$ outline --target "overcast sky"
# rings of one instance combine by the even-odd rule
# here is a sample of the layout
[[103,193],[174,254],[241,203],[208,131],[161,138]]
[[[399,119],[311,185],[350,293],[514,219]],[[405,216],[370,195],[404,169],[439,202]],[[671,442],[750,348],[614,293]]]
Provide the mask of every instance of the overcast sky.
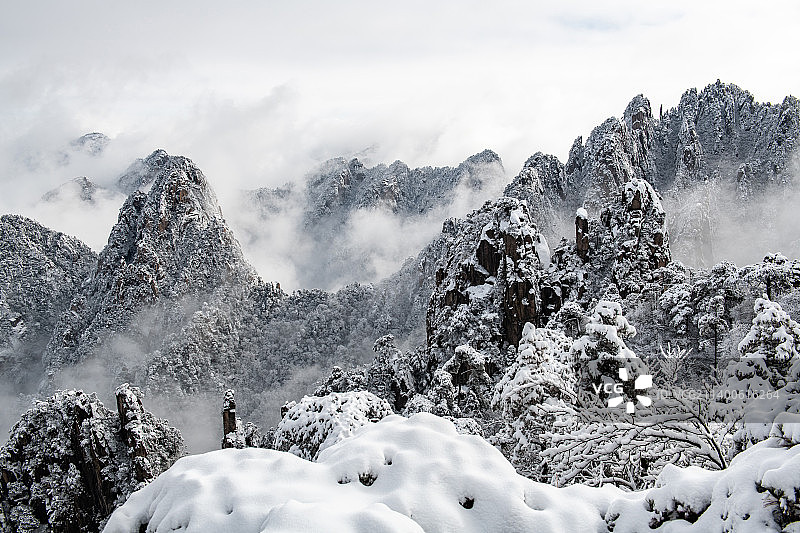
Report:
[[[683,91],[722,79],[750,90],[759,101],[777,102],[800,88],[800,70],[797,66],[799,3],[795,1],[655,2],[433,1],[240,1],[223,3],[197,0],[190,2],[137,1],[5,2],[0,34],[0,212],[38,213],[29,205],[49,189],[70,178],[84,174],[102,183],[112,180],[133,160],[158,148],[190,157],[203,169],[223,200],[235,188],[280,184],[300,177],[316,163],[332,156],[362,154],[371,163],[401,159],[412,166],[455,164],[488,147],[500,154],[511,177],[536,150],[553,153],[563,161],[575,136],[587,134],[607,117],[621,114],[631,97],[644,92],[656,109],[676,105]],[[68,164],[54,162],[70,140],[90,131],[102,131],[113,139],[105,158],[73,156]],[[93,245],[109,229],[96,221],[80,236]],[[112,223],[116,205],[100,218]]]

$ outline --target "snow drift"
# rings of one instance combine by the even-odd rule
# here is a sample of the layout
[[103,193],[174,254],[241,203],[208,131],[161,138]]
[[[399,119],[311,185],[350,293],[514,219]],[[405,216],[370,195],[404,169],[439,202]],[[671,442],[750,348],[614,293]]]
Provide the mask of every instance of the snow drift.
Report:
[[537,483],[517,474],[502,454],[480,437],[458,434],[453,423],[425,412],[406,419],[395,414],[365,426],[351,436],[322,451],[317,462],[310,462],[289,453],[257,448],[223,450],[184,458],[150,484],[134,494],[110,517],[105,533],[230,531],[245,532],[511,532],[528,531],[561,533],[595,531],[635,532],[794,531],[800,470],[800,447],[794,445],[797,423],[775,425],[773,437],[739,454],[725,471],[706,471],[696,467],[666,467],[652,490],[628,493],[613,487],[591,488],[579,485],[562,488]]
[[517,474],[501,453],[479,437],[458,434],[452,422],[423,412],[408,419],[394,415],[369,425],[355,435],[323,451],[315,464],[285,452],[261,449],[228,449],[180,459],[170,470],[133,496],[109,518],[105,533],[138,532],[145,523],[149,532],[180,531],[295,532],[429,532],[549,531],[570,532],[605,529],[604,512],[613,498],[623,495],[617,488],[593,489],[577,486],[561,489],[535,483]]

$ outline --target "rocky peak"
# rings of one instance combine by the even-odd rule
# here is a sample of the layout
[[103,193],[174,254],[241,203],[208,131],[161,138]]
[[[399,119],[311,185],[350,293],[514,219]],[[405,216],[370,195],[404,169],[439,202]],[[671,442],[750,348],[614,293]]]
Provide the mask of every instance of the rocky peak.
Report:
[[456,187],[463,183],[473,189],[481,189],[487,179],[492,179],[504,173],[499,156],[491,150],[485,150],[468,158],[457,167],[427,167],[412,169],[406,164],[398,160],[389,165],[380,164],[374,167],[367,167],[356,158],[348,162],[342,158],[332,159],[322,164],[318,170],[307,178],[306,193],[308,207],[306,217],[307,225],[314,226],[345,220],[353,209],[383,207],[395,212],[410,215],[423,213],[452,199]]
[[436,285],[427,311],[428,349],[441,361],[449,360],[457,346],[468,344],[490,357],[496,358],[505,348],[518,342],[525,322],[538,322],[540,309],[540,299],[538,281],[540,267],[549,263],[549,251],[546,241],[531,220],[526,203],[515,198],[504,197],[494,202],[489,202],[463,220],[451,220],[440,238],[441,254],[436,275]]
[[685,185],[681,180],[705,179],[721,169],[723,179],[732,180],[735,176],[737,166],[749,163],[754,170],[754,178],[762,184],[772,180],[783,172],[800,135],[799,107],[796,98],[786,97],[781,104],[760,103],[755,101],[753,95],[733,84],[724,84],[718,80],[698,93],[696,89],[687,90],[682,97],[678,109],[669,116],[670,127],[677,132],[676,165],[678,185]]
[[172,300],[191,295],[206,297],[221,291],[236,293],[256,283],[257,275],[244,259],[238,243],[224,221],[213,191],[202,172],[187,158],[167,156],[163,151],[157,151],[143,161],[149,169],[141,178],[152,185],[148,193],[137,190],[130,195],[121,208],[117,224],[113,228],[107,245],[99,256],[97,267],[90,281],[72,302],[70,312],[63,315],[54,332],[45,355],[45,363],[51,367],[79,360],[92,351],[103,336],[125,328],[136,312],[165,298]]
[[608,205],[617,194],[622,185],[636,175],[632,159],[626,148],[631,144],[628,140],[628,131],[623,122],[616,118],[611,117],[594,129],[587,140],[584,148],[583,177],[573,181],[586,183],[587,188],[584,206],[591,211],[598,212],[603,206]]
[[[591,217],[599,217],[602,210],[615,202],[626,184],[634,178],[647,181],[670,202],[672,227],[684,234],[676,235],[684,260],[689,254],[695,257],[711,256],[710,232],[724,233],[725,228],[715,228],[716,221],[737,217],[743,222],[761,224],[767,230],[772,222],[764,215],[760,200],[768,191],[776,188],[780,195],[790,190],[797,165],[796,152],[800,135],[800,102],[790,95],[779,104],[760,103],[748,92],[734,85],[718,81],[701,90],[691,89],[684,92],[677,107],[659,113],[659,119],[653,117],[650,101],[642,95],[635,96],[626,108],[621,119],[611,117],[594,129],[584,143],[581,137],[575,139],[562,173],[557,159],[544,171],[542,154],[534,155],[507,189],[505,194],[526,200],[541,229],[550,240],[571,234],[574,212],[583,206]],[[716,206],[706,200],[710,194],[733,204]],[[687,194],[701,200],[684,205]],[[725,216],[713,217],[714,210],[726,210]]]
[[533,220],[548,240],[557,240],[561,233],[558,212],[564,208],[564,204],[573,201],[566,196],[573,191],[567,181],[564,167],[558,159],[554,156],[537,152],[526,161],[521,171],[506,188],[504,192],[505,196],[517,198],[526,202]]
[[626,151],[629,155],[636,177],[652,181],[657,174],[656,169],[654,144],[656,136],[655,127],[655,122],[653,117],[649,100],[641,94],[633,98],[626,108],[623,117],[626,129],[626,136],[627,142]]
[[155,180],[159,173],[165,171],[170,161],[170,156],[163,149],[158,149],[145,158],[134,161],[124,173],[117,179],[117,188],[125,194],[130,194],[137,190],[147,186]]
[[502,164],[501,158],[497,153],[490,149],[486,149],[481,152],[473,155],[467,158],[465,162],[467,164]]
[[108,245],[100,254],[98,272],[113,271],[120,265],[145,269],[147,273],[140,271],[136,277],[150,285],[154,296],[161,294],[172,295],[205,290],[236,279],[242,281],[256,276],[244,260],[239,245],[224,220],[215,195],[202,172],[188,158],[168,156],[164,159],[157,151],[149,157],[149,165],[159,161],[161,165],[152,169],[146,181],[153,183],[148,194],[137,191],[130,195],[121,209],[118,222],[112,230]]
[[624,119],[627,126],[631,131],[642,131],[647,129],[653,119],[650,102],[644,95],[640,94],[633,98],[626,108],[624,115]]

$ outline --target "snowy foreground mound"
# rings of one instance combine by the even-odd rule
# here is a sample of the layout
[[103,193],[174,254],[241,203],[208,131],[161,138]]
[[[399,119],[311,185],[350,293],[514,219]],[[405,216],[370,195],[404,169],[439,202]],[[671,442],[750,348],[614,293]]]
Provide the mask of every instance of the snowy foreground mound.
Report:
[[572,532],[601,531],[646,531],[655,526],[657,531],[780,531],[767,485],[780,485],[782,492],[796,498],[795,490],[800,482],[800,447],[780,448],[773,439],[741,454],[725,472],[667,469],[660,487],[641,493],[624,493],[615,488],[553,487],[522,478],[498,451],[479,437],[458,434],[451,422],[423,412],[409,419],[392,415],[323,451],[314,463],[288,453],[262,449],[229,449],[183,458],[148,486],[130,496],[127,502],[112,515],[105,530],[110,533],[147,531],[328,532]]

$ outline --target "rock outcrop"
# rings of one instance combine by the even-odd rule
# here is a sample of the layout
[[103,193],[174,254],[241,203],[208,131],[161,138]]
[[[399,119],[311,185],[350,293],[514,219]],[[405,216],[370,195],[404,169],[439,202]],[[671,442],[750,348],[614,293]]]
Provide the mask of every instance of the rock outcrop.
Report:
[[495,202],[489,202],[463,220],[450,219],[444,223],[442,238],[445,250],[439,259],[435,288],[428,308],[427,323],[427,349],[441,361],[449,359],[458,345],[467,344],[491,357],[498,356],[502,350],[518,343],[525,322],[539,323],[541,306],[538,280],[540,267],[549,265],[550,255],[547,243],[530,218],[526,204],[514,198],[504,197]]
[[95,395],[73,390],[61,391],[44,401],[37,402],[14,427],[9,440],[0,451],[0,492],[4,530],[22,533],[69,531],[95,532],[100,530],[111,512],[125,501],[129,494],[145,485],[171,466],[183,454],[183,441],[179,432],[143,409],[138,389],[124,385],[117,389],[117,413],[107,410]]

